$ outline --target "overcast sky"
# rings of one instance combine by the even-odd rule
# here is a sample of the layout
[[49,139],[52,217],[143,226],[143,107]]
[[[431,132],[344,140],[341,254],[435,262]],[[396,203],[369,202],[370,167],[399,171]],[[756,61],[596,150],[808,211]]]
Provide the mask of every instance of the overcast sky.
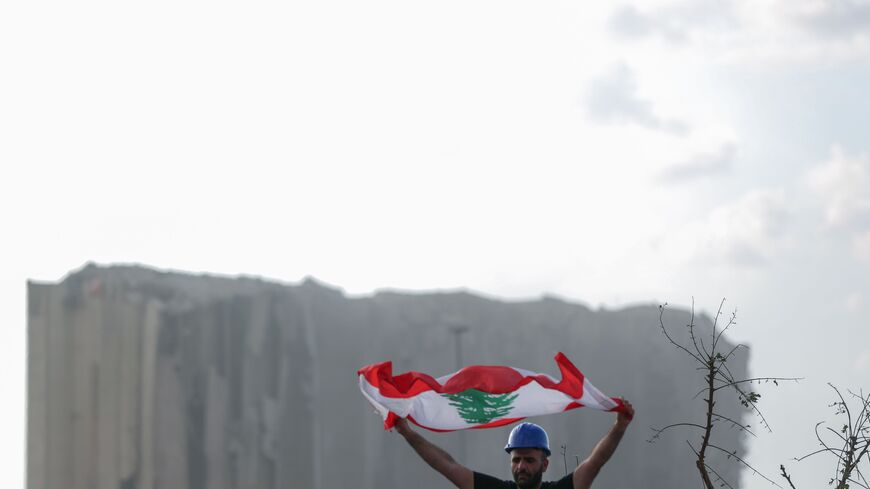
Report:
[[[763,390],[762,405],[774,430],[753,442],[748,460],[775,479],[779,464],[814,449],[813,425],[826,417],[832,396],[825,383],[870,391],[870,2],[862,0],[704,0],[642,3],[477,1],[250,1],[48,2],[4,2],[0,8],[0,233],[0,311],[4,393],[0,475],[3,487],[24,487],[25,280],[57,280],[88,261],[138,263],[186,271],[258,275],[293,283],[309,275],[358,295],[385,288],[420,290],[466,288],[499,298],[533,298],[549,293],[596,307],[665,301],[711,311],[724,296],[740,318],[731,338],[751,344],[753,374],[806,377],[801,384]],[[815,462],[789,463],[799,486],[824,485],[833,466],[821,457]],[[747,473],[743,488],[771,487]]]

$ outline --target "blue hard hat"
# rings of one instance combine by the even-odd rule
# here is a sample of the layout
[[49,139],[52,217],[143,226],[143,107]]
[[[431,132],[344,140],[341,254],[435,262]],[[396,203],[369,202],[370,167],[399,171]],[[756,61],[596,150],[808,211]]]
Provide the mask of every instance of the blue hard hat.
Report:
[[550,455],[548,435],[544,429],[533,423],[525,422],[514,427],[509,436],[507,445],[505,447],[505,451],[509,453],[514,449],[521,448],[537,448],[543,450],[548,457]]

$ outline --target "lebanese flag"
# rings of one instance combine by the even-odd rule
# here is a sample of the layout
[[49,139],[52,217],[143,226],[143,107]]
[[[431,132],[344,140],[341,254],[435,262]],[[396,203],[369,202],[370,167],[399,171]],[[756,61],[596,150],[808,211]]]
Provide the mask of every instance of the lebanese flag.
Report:
[[581,407],[615,412],[624,410],[622,399],[607,397],[591,384],[561,351],[554,357],[563,378],[559,382],[548,375],[506,366],[468,366],[452,374],[436,378],[413,370],[393,377],[391,361],[369,365],[358,370],[360,391],[383,418],[385,430],[392,428],[398,419],[405,418],[426,429],[439,432],[498,427],[530,417],[562,412]]

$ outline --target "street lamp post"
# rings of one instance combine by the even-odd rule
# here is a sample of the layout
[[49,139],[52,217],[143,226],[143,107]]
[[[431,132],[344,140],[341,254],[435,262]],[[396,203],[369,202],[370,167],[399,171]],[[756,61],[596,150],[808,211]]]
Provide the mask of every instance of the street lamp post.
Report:
[[449,329],[454,336],[455,340],[456,366],[457,370],[461,369],[463,366],[462,348],[461,339],[461,335],[469,331],[469,327],[466,325],[452,325]]
[[[456,364],[456,371],[460,370],[463,366],[462,347],[461,338],[463,334],[469,332],[469,327],[464,324],[453,324],[449,326],[449,330],[454,336],[455,342]],[[458,455],[462,463],[467,463],[466,456],[466,433],[463,431],[458,433],[459,449]]]

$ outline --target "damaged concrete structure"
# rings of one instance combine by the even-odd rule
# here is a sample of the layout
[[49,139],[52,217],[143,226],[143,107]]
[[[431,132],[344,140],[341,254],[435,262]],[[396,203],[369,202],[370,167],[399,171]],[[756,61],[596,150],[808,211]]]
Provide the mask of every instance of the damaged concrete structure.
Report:
[[[668,488],[697,485],[697,472],[685,442],[695,433],[675,433],[648,445],[649,427],[701,419],[703,407],[691,400],[700,386],[695,367],[660,335],[656,306],[640,306],[617,310],[594,310],[554,298],[507,303],[463,292],[413,294],[384,292],[356,299],[310,279],[296,286],[248,278],[231,278],[163,272],[141,267],[89,265],[56,284],[30,283],[28,293],[28,406],[27,489],[202,489],[386,487],[437,488],[448,484],[418,459],[397,434],[386,432],[358,391],[356,369],[366,364],[393,359],[395,371],[419,370],[440,375],[455,371],[459,344],[466,364],[506,364],[559,376],[552,357],[563,350],[604,393],[629,397],[639,410],[638,418],[596,486]],[[554,453],[548,478],[557,478],[578,456],[584,456],[613,421],[611,414],[580,410],[534,420],[549,430]],[[474,469],[509,479],[507,458],[501,449],[510,427],[462,433],[425,435]],[[721,444],[737,448],[743,443],[737,429],[719,433]],[[737,464],[713,461],[730,482],[739,481]],[[666,318],[681,335],[688,311],[671,311]],[[737,402],[721,406],[724,415],[740,420],[744,413]],[[729,363],[736,376],[746,372],[745,355]]]

